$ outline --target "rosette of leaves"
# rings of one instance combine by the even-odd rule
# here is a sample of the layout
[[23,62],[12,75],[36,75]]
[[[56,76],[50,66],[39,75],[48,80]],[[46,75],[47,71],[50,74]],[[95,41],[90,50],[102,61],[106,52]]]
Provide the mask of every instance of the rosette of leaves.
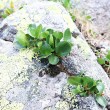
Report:
[[68,78],[68,80],[69,84],[73,85],[77,88],[73,89],[73,93],[76,95],[80,94],[78,95],[82,96],[86,96],[93,95],[95,98],[98,104],[99,104],[103,107],[105,108],[107,106],[107,102],[105,98],[103,97],[104,85],[101,80],[95,80],[87,76],[82,75],[84,76],[78,75],[80,76],[72,76]]
[[72,45],[70,41],[71,41],[71,34],[70,29],[66,29],[64,33],[57,31],[52,30],[54,29],[47,29],[42,27],[42,25],[35,26],[37,25],[34,24],[30,24],[28,28],[28,31],[26,35],[24,32],[20,31],[17,33],[16,38],[16,42],[18,45],[19,43],[21,47],[26,47],[24,48],[28,47],[33,49],[35,53],[38,53],[39,57],[42,58],[47,58],[50,64],[55,65],[59,62],[60,58],[66,56],[70,53]]

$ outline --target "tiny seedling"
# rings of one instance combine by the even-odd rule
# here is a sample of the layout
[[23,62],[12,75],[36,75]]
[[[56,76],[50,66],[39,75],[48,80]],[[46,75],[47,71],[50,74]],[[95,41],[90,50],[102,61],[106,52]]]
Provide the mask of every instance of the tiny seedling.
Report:
[[99,104],[105,108],[107,104],[107,102],[105,98],[103,97],[104,85],[102,82],[103,81],[97,80],[95,80],[87,76],[81,75],[77,76],[72,76],[68,78],[68,80],[69,84],[74,85],[75,85],[75,87],[77,88],[73,89],[73,93],[76,95],[80,94],[78,95],[82,96],[86,96],[93,95],[95,98],[98,104]]
[[20,31],[17,33],[16,38],[16,42],[18,45],[19,43],[21,47],[28,47],[34,50],[35,53],[39,53],[38,54],[41,59],[44,58],[48,59],[49,63],[53,65],[56,65],[60,60],[60,58],[66,56],[70,53],[72,45],[70,41],[71,41],[71,33],[69,28],[65,30],[65,32],[64,33],[57,31],[52,30],[54,29],[47,29],[42,27],[42,25],[35,26],[37,25],[34,24],[30,24],[28,28],[28,31],[26,35],[24,32]]

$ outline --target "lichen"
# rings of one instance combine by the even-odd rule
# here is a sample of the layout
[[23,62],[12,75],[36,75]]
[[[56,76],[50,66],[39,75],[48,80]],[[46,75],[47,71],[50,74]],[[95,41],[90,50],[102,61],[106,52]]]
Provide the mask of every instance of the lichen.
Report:
[[62,10],[56,6],[52,6],[54,5],[50,6],[46,9],[49,11],[52,11],[56,13],[61,14]]
[[3,110],[23,110],[24,105],[22,103],[18,103],[12,102],[14,103],[9,104],[2,109]]
[[85,56],[87,58],[88,58],[91,52],[90,51],[90,47],[88,45],[82,38],[78,37],[77,36],[75,43],[76,41],[77,46],[78,45],[82,52]]
[[[66,83],[62,89],[61,94],[61,99],[55,104],[55,108],[57,108],[54,110],[69,110],[70,108],[74,109],[72,108],[78,108],[78,104],[77,103],[78,101],[76,97],[73,93],[72,91],[74,87],[70,85],[67,84]],[[51,110],[51,109],[50,108],[50,110]]]
[[28,50],[28,49],[26,50],[22,50],[16,55],[10,56],[10,57],[4,54],[0,54],[0,68],[1,66],[0,71],[0,91],[1,95],[0,93],[1,97],[0,102],[0,107],[5,107],[1,110],[22,110],[23,105],[18,103],[12,103],[10,104],[8,100],[5,99],[6,94],[9,89],[12,88],[13,88],[14,85],[12,85],[18,83],[20,84],[25,81],[28,80],[29,80],[28,77],[27,72],[28,66],[28,62],[31,62],[32,60],[33,52]]
[[66,14],[63,14],[62,16],[65,21],[66,23],[67,21],[68,29],[69,27],[72,33],[75,29],[77,27],[75,26],[74,25],[74,24],[70,16]]
[[55,106],[56,108],[56,110],[69,110],[69,104],[65,101],[58,101]]

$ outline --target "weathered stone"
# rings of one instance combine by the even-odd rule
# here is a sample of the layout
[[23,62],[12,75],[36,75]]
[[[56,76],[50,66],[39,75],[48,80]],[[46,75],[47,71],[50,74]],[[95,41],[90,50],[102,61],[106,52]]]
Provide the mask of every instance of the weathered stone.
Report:
[[109,33],[110,27],[110,13],[109,15],[110,9],[110,1],[108,0],[70,0],[73,1],[73,8],[80,10],[81,13],[81,11],[86,13],[86,14],[91,16],[92,18],[92,25],[97,29],[98,33],[102,34],[102,35],[110,40],[110,31]]
[[[53,78],[48,75],[49,73],[46,75],[41,76],[43,77],[39,77],[39,73],[46,68],[47,68],[47,65],[44,65],[37,59],[33,61],[32,59],[33,53],[31,50],[22,50],[18,52],[14,49],[14,45],[11,42],[0,40],[1,47],[0,50],[0,79],[1,103],[1,109],[4,110],[8,109],[9,110],[65,110],[102,110],[102,108],[98,106],[96,102],[93,97],[86,97],[82,98],[80,97],[76,97],[71,94],[72,87],[71,86],[67,84],[67,79],[68,75],[65,73],[61,72],[60,74]],[[78,74],[78,72],[83,71],[81,70],[86,71],[86,75],[93,77],[95,79],[101,79],[105,85],[106,89],[105,90],[105,95],[106,97],[110,97],[110,81],[106,74],[99,64],[97,63],[96,58],[94,54],[86,42],[84,38],[75,25],[72,21],[69,15],[65,9],[59,4],[57,4],[53,2],[35,2],[35,3],[29,6],[25,6],[25,7],[6,18],[2,23],[1,25],[2,32],[1,30],[2,39],[6,40],[6,36],[9,41],[13,41],[10,39],[15,37],[15,33],[9,31],[10,27],[13,27],[14,30],[21,30],[25,32],[27,28],[30,23],[42,24],[44,27],[51,28],[58,30],[63,32],[66,28],[70,28],[71,32],[75,32],[79,34],[80,35],[76,38],[72,38],[72,40],[74,44],[74,46],[70,55],[69,56],[64,58],[62,63],[69,72],[73,74]],[[7,27],[3,30],[2,27],[7,23]],[[8,51],[7,49],[8,46]],[[10,55],[11,52],[11,57]]]

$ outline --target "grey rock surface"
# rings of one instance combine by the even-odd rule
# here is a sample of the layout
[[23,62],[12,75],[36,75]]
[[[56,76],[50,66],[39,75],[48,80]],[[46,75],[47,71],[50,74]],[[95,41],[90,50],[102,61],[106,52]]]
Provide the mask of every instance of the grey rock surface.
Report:
[[[95,100],[92,96],[86,97],[77,97],[72,94],[72,89],[73,87],[67,84],[67,80],[68,76],[65,72],[61,72],[54,78],[50,77],[49,72],[41,77],[38,75],[46,69],[47,65],[42,64],[38,59],[32,59],[33,53],[31,50],[22,50],[18,52],[15,48],[14,44],[12,42],[15,36],[15,32],[19,30],[26,32],[27,27],[31,23],[41,24],[45,27],[55,29],[63,32],[66,28],[70,28],[71,32],[75,31],[80,35],[76,38],[72,38],[74,46],[70,55],[63,60],[63,64],[68,71],[74,75],[81,71],[86,71],[86,75],[90,76],[96,79],[101,79],[104,83],[106,88],[105,91],[105,95],[109,100],[110,96],[110,80],[104,71],[101,67],[97,62],[94,54],[86,42],[84,38],[75,25],[72,21],[70,16],[66,10],[59,4],[52,2],[35,2],[35,3],[25,7],[11,15],[4,20],[1,25],[0,42],[0,92],[1,97],[0,102],[1,102],[0,109],[5,110],[102,110],[102,108],[98,106]],[[9,31],[12,26],[14,31]],[[6,24],[7,28],[3,28]]]
[[109,14],[110,10],[110,1],[108,0],[72,0],[73,2],[73,8],[76,8],[83,12],[84,11],[88,14],[86,15],[90,15],[92,18],[93,25],[97,28],[98,32],[110,40],[110,30],[109,32],[110,28],[110,12]]

